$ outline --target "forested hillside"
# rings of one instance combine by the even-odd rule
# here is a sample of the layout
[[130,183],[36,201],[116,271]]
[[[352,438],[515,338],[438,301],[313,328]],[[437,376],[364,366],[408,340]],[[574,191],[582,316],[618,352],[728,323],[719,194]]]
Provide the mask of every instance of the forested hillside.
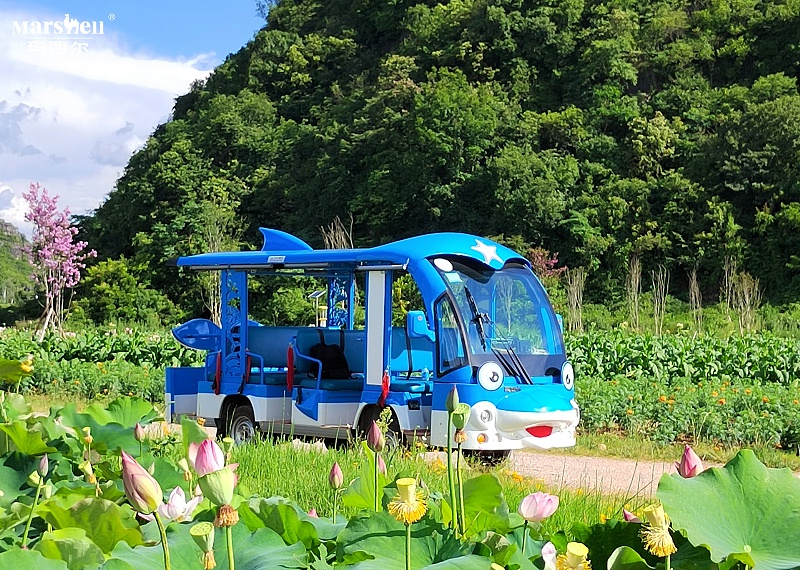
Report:
[[588,298],[611,299],[622,295],[629,258],[639,256],[645,272],[662,263],[673,271],[673,293],[686,292],[686,272],[696,265],[703,290],[716,295],[725,256],[759,278],[766,297],[776,303],[800,299],[800,97],[796,83],[800,61],[800,0],[678,0],[623,2],[612,0],[456,0],[445,2],[402,0],[280,0],[270,8],[265,28],[247,45],[176,101],[172,120],[160,127],[132,159],[105,204],[82,222],[84,235],[103,260],[122,260],[132,273],[188,310],[199,311],[198,284],[163,265],[172,256],[260,242],[257,226],[277,227],[321,246],[320,226],[353,213],[356,244],[368,245],[431,231],[466,231],[556,251],[562,264],[589,267]]

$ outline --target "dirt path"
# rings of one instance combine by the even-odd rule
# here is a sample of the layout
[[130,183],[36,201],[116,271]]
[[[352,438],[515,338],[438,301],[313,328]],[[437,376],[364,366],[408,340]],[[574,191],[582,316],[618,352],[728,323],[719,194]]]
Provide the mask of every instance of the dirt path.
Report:
[[600,490],[634,496],[647,497],[655,495],[659,479],[663,473],[676,473],[674,463],[642,461],[604,457],[579,456],[567,454],[539,453],[531,451],[512,452],[509,461],[509,468],[521,475],[540,480],[547,485],[557,487],[580,488],[587,491]]

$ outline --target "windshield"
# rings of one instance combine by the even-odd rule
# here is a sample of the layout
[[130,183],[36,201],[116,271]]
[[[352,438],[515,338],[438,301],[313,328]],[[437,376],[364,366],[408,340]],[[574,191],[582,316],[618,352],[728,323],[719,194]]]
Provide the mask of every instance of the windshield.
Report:
[[558,324],[542,287],[528,268],[520,264],[508,264],[499,271],[476,265],[467,265],[459,260],[439,258],[434,264],[447,285],[457,303],[457,308],[466,327],[470,352],[481,360],[480,355],[497,355],[497,350],[509,350],[525,360],[525,355],[548,355],[565,354]]

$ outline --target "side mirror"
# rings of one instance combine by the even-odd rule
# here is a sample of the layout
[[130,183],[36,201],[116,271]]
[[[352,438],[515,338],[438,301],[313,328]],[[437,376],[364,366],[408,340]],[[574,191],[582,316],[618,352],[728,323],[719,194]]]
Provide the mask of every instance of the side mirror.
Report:
[[426,338],[432,342],[435,342],[435,333],[428,328],[426,319],[423,311],[409,311],[407,315],[407,330],[410,338]]
[[562,315],[557,313],[556,317],[560,330],[563,336],[564,330],[564,326],[563,317]]

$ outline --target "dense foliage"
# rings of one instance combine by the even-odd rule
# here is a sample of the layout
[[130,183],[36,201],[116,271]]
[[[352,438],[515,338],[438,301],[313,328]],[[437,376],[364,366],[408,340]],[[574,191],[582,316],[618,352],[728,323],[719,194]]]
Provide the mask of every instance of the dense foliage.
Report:
[[144,147],[134,155],[107,201],[83,222],[83,234],[105,259],[132,259],[145,281],[194,314],[201,309],[200,283],[163,266],[172,257],[245,241],[258,246],[257,225],[278,227],[321,246],[319,227],[352,212],[357,245],[373,244],[424,232],[453,230],[505,237],[560,253],[562,263],[590,267],[589,295],[605,299],[620,295],[629,256],[638,254],[646,272],[661,262],[673,269],[673,290],[686,291],[685,272],[698,264],[701,288],[715,295],[726,255],[760,279],[768,299],[783,302],[800,296],[800,150],[800,98],[797,87],[800,4],[786,0],[645,1],[563,0],[343,1],[281,0],[271,5],[266,26],[254,39],[176,101],[172,119],[159,127]]
[[[568,354],[576,369],[576,396],[581,409],[581,429],[588,433],[609,431],[641,436],[658,442],[705,441],[734,446],[754,444],[794,446],[800,443],[800,340],[766,335],[721,339],[684,333],[656,337],[617,330],[566,335]],[[107,330],[87,331],[66,336],[47,335],[40,344],[30,333],[7,329],[0,333],[0,354],[15,360],[33,354],[34,372],[22,381],[22,389],[28,393],[87,399],[134,395],[156,402],[163,401],[164,366],[200,364],[202,353],[180,347],[167,333],[148,333],[136,330]]]
[[[745,449],[724,467],[705,470],[699,458],[687,448],[675,474],[661,476],[657,494],[660,502],[641,509],[641,520],[624,511],[625,520],[607,520],[590,526],[575,520],[554,532],[541,525],[560,508],[559,497],[540,492],[528,494],[519,504],[508,504],[500,479],[488,473],[462,479],[460,463],[457,470],[460,499],[423,484],[420,465],[411,473],[390,469],[379,470],[383,450],[368,438],[358,455],[362,468],[334,463],[329,475],[330,488],[317,497],[318,502],[350,506],[351,516],[322,517],[281,496],[264,497],[245,489],[234,472],[238,467],[231,440],[222,450],[194,421],[183,418],[181,438],[166,444],[141,427],[158,420],[158,412],[141,399],[120,398],[103,407],[96,404],[79,413],[73,403],[53,408],[49,415],[34,414],[20,395],[3,393],[0,403],[0,539],[0,567],[9,568],[35,567],[43,570],[224,569],[295,569],[480,570],[502,568],[511,570],[607,568],[611,570],[652,570],[664,555],[667,569],[721,570],[741,563],[750,568],[789,569],[800,565],[800,545],[795,538],[799,530],[800,484],[788,469],[768,469]],[[326,473],[303,469],[309,479],[324,478]],[[293,453],[297,466],[305,465],[302,452]]]

